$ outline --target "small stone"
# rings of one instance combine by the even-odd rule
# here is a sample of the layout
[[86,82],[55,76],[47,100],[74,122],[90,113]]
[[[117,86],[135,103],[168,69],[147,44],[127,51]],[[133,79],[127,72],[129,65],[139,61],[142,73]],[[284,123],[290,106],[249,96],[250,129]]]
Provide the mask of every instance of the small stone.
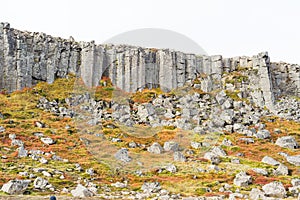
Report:
[[134,142],[130,142],[128,145],[129,148],[137,148],[137,144],[133,141]]
[[41,140],[44,144],[51,145],[55,143],[55,142],[52,138],[46,137],[42,137]]
[[91,176],[92,176],[96,173],[94,173],[94,169],[92,168],[90,168],[86,170],[86,173],[90,175]]
[[121,142],[123,141],[119,138],[112,138],[112,140],[110,141],[115,142]]
[[127,186],[127,182],[124,183],[118,182],[114,183],[112,183],[111,186],[118,188],[126,188]]
[[36,127],[41,128],[45,128],[45,124],[39,121],[35,121],[35,123],[34,123]]
[[227,146],[232,146],[233,145],[231,141],[228,139],[224,138],[223,142],[222,140],[222,145]]
[[42,171],[42,174],[47,177],[52,177],[52,174],[46,171]]
[[240,164],[240,159],[236,158],[232,158],[231,161],[231,163],[238,164]]
[[40,163],[45,164],[49,163],[48,162],[48,160],[43,157],[42,157],[39,159]]

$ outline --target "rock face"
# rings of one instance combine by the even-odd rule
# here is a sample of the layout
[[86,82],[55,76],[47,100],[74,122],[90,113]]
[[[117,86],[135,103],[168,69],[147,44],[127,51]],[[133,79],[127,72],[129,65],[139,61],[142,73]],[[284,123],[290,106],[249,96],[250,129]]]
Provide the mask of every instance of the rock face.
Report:
[[[100,80],[103,76],[109,77],[115,86],[126,91],[134,91],[146,87],[150,88],[159,87],[167,90],[183,86],[186,82],[192,82],[196,77],[201,77],[201,83],[194,86],[208,92],[220,87],[235,88],[252,97],[257,105],[273,108],[274,99],[285,94],[291,94],[299,97],[300,91],[299,65],[295,65],[283,63],[271,63],[268,54],[264,52],[252,57],[223,58],[222,56],[197,56],[193,54],[187,54],[167,49],[152,49],[120,45],[97,45],[93,42],[77,42],[72,39],[63,39],[54,37],[41,33],[24,32],[11,28],[8,23],[0,23],[0,47],[0,90],[4,89],[9,92],[32,86],[41,81],[51,83],[58,78],[66,78],[70,74],[75,74],[82,77],[87,86],[93,86],[98,85]],[[243,71],[247,71],[247,78],[240,77],[238,83],[225,83],[223,72]],[[218,102],[229,108],[232,104],[223,100],[221,95]]]

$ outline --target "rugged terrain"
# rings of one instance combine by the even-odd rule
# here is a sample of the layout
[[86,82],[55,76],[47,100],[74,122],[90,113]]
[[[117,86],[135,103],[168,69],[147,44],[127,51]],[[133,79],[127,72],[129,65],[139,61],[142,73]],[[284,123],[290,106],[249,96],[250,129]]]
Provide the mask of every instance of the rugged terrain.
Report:
[[[197,56],[169,50],[146,49],[137,47],[89,44],[89,50],[83,48],[87,43],[78,43],[37,33],[26,33],[12,29],[7,24],[1,23],[0,32],[0,55],[1,85],[3,89],[0,95],[0,152],[1,160],[0,173],[1,199],[40,199],[54,194],[63,200],[78,197],[101,199],[179,199],[191,197],[195,199],[279,199],[283,198],[298,199],[300,191],[300,135],[299,66],[285,63],[271,63],[267,53],[261,53],[256,56],[225,59],[220,56]],[[135,69],[140,70],[139,77],[132,76]],[[79,45],[74,55],[74,44]],[[112,60],[113,65],[108,65],[108,59]],[[100,61],[98,56],[105,58]]]

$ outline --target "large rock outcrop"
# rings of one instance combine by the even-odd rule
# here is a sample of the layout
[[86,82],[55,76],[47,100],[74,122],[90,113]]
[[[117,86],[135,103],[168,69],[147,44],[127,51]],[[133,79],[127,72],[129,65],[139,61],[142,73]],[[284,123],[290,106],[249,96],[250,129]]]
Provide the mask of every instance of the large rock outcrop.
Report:
[[167,49],[157,49],[145,48],[122,45],[98,45],[93,42],[76,42],[73,38],[65,39],[50,36],[43,33],[24,32],[11,28],[8,23],[0,23],[0,89],[10,92],[35,85],[38,81],[44,81],[51,83],[57,78],[64,78],[71,73],[82,77],[87,86],[96,86],[103,76],[109,77],[114,85],[128,92],[132,92],[145,87],[160,87],[167,90],[183,86],[186,82],[191,82],[197,77],[201,79],[201,89],[207,92],[220,88],[228,87],[223,80],[226,74],[242,70],[250,79],[246,81],[242,80],[235,84],[235,89],[240,89],[246,96],[250,95],[257,105],[273,109],[273,99],[286,94],[300,96],[300,78],[299,66],[285,63],[271,63],[268,54],[264,52],[252,57],[244,57],[224,58],[220,56],[207,56],[188,54]]

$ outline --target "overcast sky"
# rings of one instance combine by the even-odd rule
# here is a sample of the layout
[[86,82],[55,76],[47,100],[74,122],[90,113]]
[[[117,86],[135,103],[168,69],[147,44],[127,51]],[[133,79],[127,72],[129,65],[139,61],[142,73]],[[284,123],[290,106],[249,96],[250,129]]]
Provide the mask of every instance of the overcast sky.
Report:
[[51,35],[66,38],[72,36],[77,40],[89,41],[94,39],[97,43],[101,43],[116,35],[128,31],[141,28],[159,28],[168,29],[183,34],[196,42],[210,55],[218,54],[228,57],[244,55],[251,56],[263,51],[268,51],[272,61],[283,61],[300,64],[300,0],[294,0],[180,0],[80,0],[52,0],[48,1],[34,0],[0,0],[0,21],[9,22],[12,27],[22,30],[27,30],[37,32],[44,32]]

